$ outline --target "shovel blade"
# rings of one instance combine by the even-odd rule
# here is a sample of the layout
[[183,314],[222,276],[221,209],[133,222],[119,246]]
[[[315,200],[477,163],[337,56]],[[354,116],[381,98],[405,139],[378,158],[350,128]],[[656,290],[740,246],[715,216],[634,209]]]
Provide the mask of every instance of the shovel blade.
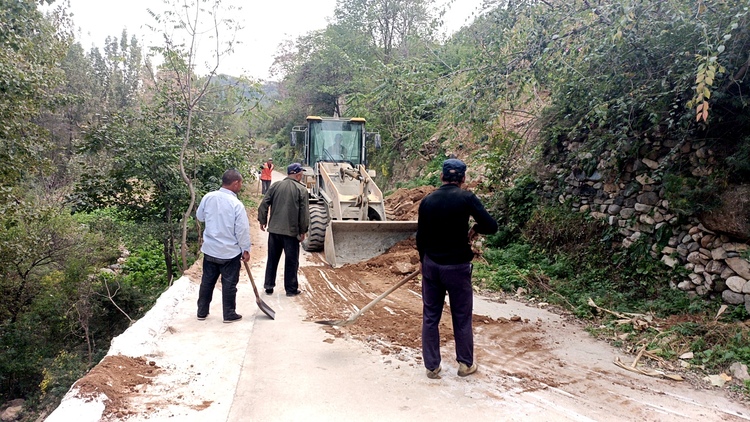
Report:
[[247,273],[256,298],[256,302],[261,311],[271,318],[273,320],[275,320],[275,311],[269,306],[261,299],[256,286],[249,267],[247,262],[243,261],[243,263]]
[[256,302],[261,311],[271,318],[273,320],[275,320],[275,311],[268,305],[260,299],[259,298]]
[[315,323],[323,325],[332,326],[336,326],[340,327],[347,326],[353,323],[355,321],[353,320],[321,320],[319,321],[315,321]]

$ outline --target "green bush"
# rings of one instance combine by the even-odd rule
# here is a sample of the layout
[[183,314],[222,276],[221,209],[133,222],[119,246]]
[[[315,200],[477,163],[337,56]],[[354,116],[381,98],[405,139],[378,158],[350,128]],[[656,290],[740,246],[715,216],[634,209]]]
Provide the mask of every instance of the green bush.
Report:
[[718,174],[714,174],[709,177],[698,178],[690,176],[682,176],[678,174],[670,173],[664,176],[663,182],[665,195],[665,199],[669,201],[670,209],[683,216],[690,216],[702,212],[708,211],[720,203],[719,196],[724,187],[726,182],[722,175]]
[[[164,261],[163,246],[154,241],[152,241],[134,249],[126,260],[122,267],[124,281],[145,293],[152,295],[161,293],[168,286],[167,273]],[[172,268],[173,273],[177,271],[176,266]]]
[[523,233],[524,238],[530,243],[541,249],[548,251],[553,254],[560,253],[565,253],[576,257],[592,249],[601,249],[608,246],[600,241],[604,238],[605,230],[607,226],[601,221],[593,219],[582,213],[571,212],[569,208],[562,206],[555,205],[540,208],[530,213],[531,217],[524,228]]
[[537,181],[530,174],[517,179],[511,188],[503,191],[497,192],[490,196],[487,202],[487,208],[490,213],[496,216],[500,227],[498,233],[487,237],[487,245],[494,248],[502,247],[514,241],[520,230],[524,227],[538,205],[538,198],[537,191],[539,186]]
[[735,182],[750,181],[750,136],[747,136],[737,143],[736,152],[726,159],[732,174],[732,178]]
[[513,264],[505,264],[489,266],[481,263],[475,266],[473,277],[477,284],[490,290],[496,291],[515,292],[516,288],[526,286],[526,278],[529,273],[529,269],[520,268]]
[[81,356],[63,350],[42,369],[43,377],[40,387],[42,395],[49,395],[58,397],[64,395],[76,381],[84,375],[87,369],[87,365],[81,358]]
[[395,183],[395,189],[404,188],[409,189],[424,186],[439,186],[443,183],[440,179],[440,175],[442,171],[442,164],[444,160],[444,154],[439,153],[421,170],[421,176],[415,177],[405,181],[399,181]]
[[490,265],[507,265],[511,264],[521,268],[523,268],[531,262],[531,245],[524,243],[513,243],[502,249],[487,249],[483,255]]

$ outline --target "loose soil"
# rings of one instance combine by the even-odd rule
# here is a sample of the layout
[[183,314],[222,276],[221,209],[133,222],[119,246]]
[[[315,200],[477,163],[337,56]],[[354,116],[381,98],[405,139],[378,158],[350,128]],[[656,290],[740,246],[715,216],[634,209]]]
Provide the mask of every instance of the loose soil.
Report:
[[159,373],[160,369],[154,361],[148,361],[142,357],[135,358],[121,355],[107,356],[86,375],[75,383],[73,388],[78,389],[78,396],[82,398],[92,400],[104,395],[105,414],[119,418],[126,417],[134,413],[129,404],[128,396],[137,394],[147,388]]

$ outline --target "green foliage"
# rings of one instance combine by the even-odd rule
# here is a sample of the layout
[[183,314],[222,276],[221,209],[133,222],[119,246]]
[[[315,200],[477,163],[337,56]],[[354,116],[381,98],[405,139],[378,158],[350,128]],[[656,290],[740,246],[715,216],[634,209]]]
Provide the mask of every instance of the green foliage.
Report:
[[153,241],[154,237],[155,228],[147,224],[139,223],[129,220],[127,214],[116,209],[115,207],[97,209],[90,212],[79,212],[74,214],[73,217],[77,223],[87,226],[90,231],[101,234],[106,241],[111,250],[106,261],[112,263],[120,256],[120,251],[116,249],[122,244],[128,249],[133,249],[142,244]]
[[0,325],[0,387],[0,397],[3,401],[19,397],[23,397],[36,390],[42,378],[40,369],[43,365],[44,354],[49,351],[45,343],[45,338],[39,328],[39,319],[31,314],[23,314],[14,322],[10,323],[6,322]]
[[530,242],[553,253],[563,252],[578,256],[584,251],[591,250],[593,246],[598,246],[603,237],[605,226],[603,222],[591,218],[582,213],[571,212],[569,208],[556,205],[541,208],[533,212],[523,231],[524,237]]
[[490,247],[485,251],[484,256],[491,271],[498,271],[494,278],[488,277],[494,285],[505,290],[523,285],[553,303],[558,303],[570,308],[582,316],[589,316],[588,298],[593,298],[598,305],[611,309],[654,312],[660,315],[689,310],[693,303],[684,292],[669,289],[666,281],[673,278],[672,270],[650,256],[650,245],[644,241],[635,242],[629,249],[612,249],[610,230],[601,222],[580,213],[573,213],[563,206],[551,206],[537,209],[524,227],[522,233],[522,242],[501,243],[490,237],[487,243]]
[[[148,238],[143,226],[126,221],[112,209],[74,216],[50,207],[35,208],[27,204],[26,208],[16,209],[3,215],[8,219],[0,231],[4,250],[0,269],[26,268],[23,272],[4,272],[2,287],[6,298],[13,298],[3,302],[0,330],[0,379],[2,399],[34,396],[37,389],[43,387],[47,395],[53,397],[67,391],[71,383],[88,368],[81,362],[87,361],[86,332],[91,343],[94,362],[106,352],[109,340],[128,326],[129,322],[123,311],[133,318],[141,317],[163,290],[165,269],[152,240],[150,245],[137,246]],[[130,267],[126,276],[92,275],[101,266],[114,262],[119,255],[118,247],[123,239],[127,245],[137,251],[132,259],[138,264]]]
[[43,379],[39,386],[42,394],[48,394],[54,396],[62,396],[70,389],[71,385],[85,374],[86,370],[86,364],[82,361],[80,356],[63,350],[51,361],[51,363],[43,368]]
[[718,176],[699,178],[688,176],[681,176],[675,173],[671,173],[664,176],[665,199],[669,201],[671,209],[684,216],[691,216],[711,209],[719,203],[719,195],[723,187],[722,178]]
[[29,306],[42,291],[42,286],[39,282],[43,276],[56,268],[64,267],[70,262],[77,259],[86,259],[93,263],[102,261],[101,251],[106,253],[101,237],[76,224],[69,214],[61,213],[58,207],[33,203],[31,198],[21,207],[4,208],[3,223],[0,227],[0,293],[6,298],[0,306],[0,321],[14,321],[22,314],[27,311]]
[[537,193],[538,183],[531,175],[524,175],[515,181],[512,187],[503,191],[497,192],[492,196],[488,202],[487,208],[494,215],[498,215],[499,230],[497,234],[488,236],[488,246],[500,247],[512,241],[513,238],[518,235],[532,215],[538,204],[539,199]]
[[20,182],[23,176],[46,168],[47,161],[44,155],[48,142],[45,129],[39,126],[38,119],[42,112],[51,108],[58,98],[54,88],[61,82],[62,71],[56,66],[66,53],[64,38],[56,33],[56,28],[44,18],[37,8],[37,2],[32,0],[0,0],[0,42],[0,91],[0,137],[0,184],[4,189],[0,190],[0,203],[7,201],[8,188]]
[[731,173],[731,179],[738,181],[746,181],[750,180],[750,136],[747,136],[737,142],[737,147],[735,152],[727,158],[727,163],[730,167]]
[[352,32],[368,37],[368,44],[377,49],[377,57],[385,63],[390,63],[397,57],[409,54],[422,38],[428,38],[432,30],[433,20],[434,0],[339,0],[336,5],[335,14],[336,20]]
[[517,266],[511,263],[503,264],[490,266],[483,264],[476,264],[473,277],[475,281],[485,288],[498,291],[514,292],[517,288],[526,286],[526,282],[525,277],[529,275],[529,270]]
[[[694,360],[706,366],[708,370],[723,369],[735,362],[739,362],[750,365],[750,332],[739,330],[732,331],[723,330],[719,333],[711,332],[705,332],[703,335],[709,337],[694,341],[690,348],[694,351]],[[713,338],[719,336],[723,337],[721,339]],[[710,343],[711,347],[705,348]]]
[[[40,392],[51,402],[107,351],[110,339],[145,313],[167,284],[167,271],[175,272],[175,266],[164,258],[173,254],[176,225],[189,200],[177,166],[181,144],[188,130],[194,135],[185,155],[186,170],[195,180],[199,194],[218,187],[217,178],[228,168],[243,168],[246,151],[250,149],[248,129],[236,124],[235,108],[246,110],[251,107],[237,90],[211,89],[203,106],[194,109],[190,126],[178,92],[167,82],[155,88],[154,80],[144,80],[146,67],[136,37],[107,37],[103,51],[95,48],[87,55],[79,44],[72,44],[65,12],[57,8],[47,21],[38,9],[38,0],[0,0],[0,152],[0,293],[4,300],[0,302],[0,403],[13,398],[38,398]],[[133,251],[122,275],[99,271],[118,259],[121,245]],[[170,76],[161,74],[158,81],[168,81]]]
[[395,188],[406,188],[408,189],[423,186],[430,186],[439,187],[442,183],[440,179],[440,175],[442,171],[442,163],[444,160],[441,156],[437,156],[427,164],[423,169],[420,176],[404,181],[400,181],[395,184]]
[[532,259],[533,254],[531,245],[526,243],[514,243],[508,245],[502,249],[487,249],[483,256],[489,265],[494,265],[511,264],[517,267],[525,267],[529,262],[533,262]]
[[518,172],[522,170],[519,159],[525,153],[527,141],[521,136],[510,130],[501,127],[494,129],[495,133],[483,136],[479,142],[489,152],[481,158],[487,167],[483,186],[490,192],[509,185],[509,180],[516,178],[512,185],[517,188],[524,189],[531,188],[534,184],[533,178],[529,175],[518,176]]
[[[166,290],[167,271],[164,264],[162,245],[156,242],[152,242],[142,245],[132,251],[130,255],[126,260],[122,267],[124,277],[123,281],[135,287],[137,290],[150,296],[155,296]],[[177,268],[173,268],[173,273],[176,269]]]

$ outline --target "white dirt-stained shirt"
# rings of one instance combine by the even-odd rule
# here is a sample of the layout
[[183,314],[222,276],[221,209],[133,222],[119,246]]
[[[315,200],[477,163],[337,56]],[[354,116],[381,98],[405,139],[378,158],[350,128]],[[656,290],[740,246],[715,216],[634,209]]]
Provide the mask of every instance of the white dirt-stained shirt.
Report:
[[249,223],[245,208],[234,192],[222,187],[218,190],[210,192],[203,197],[195,215],[199,221],[206,222],[203,234],[203,243],[201,250],[204,254],[221,259],[231,259],[246,251],[250,251],[251,245]]

